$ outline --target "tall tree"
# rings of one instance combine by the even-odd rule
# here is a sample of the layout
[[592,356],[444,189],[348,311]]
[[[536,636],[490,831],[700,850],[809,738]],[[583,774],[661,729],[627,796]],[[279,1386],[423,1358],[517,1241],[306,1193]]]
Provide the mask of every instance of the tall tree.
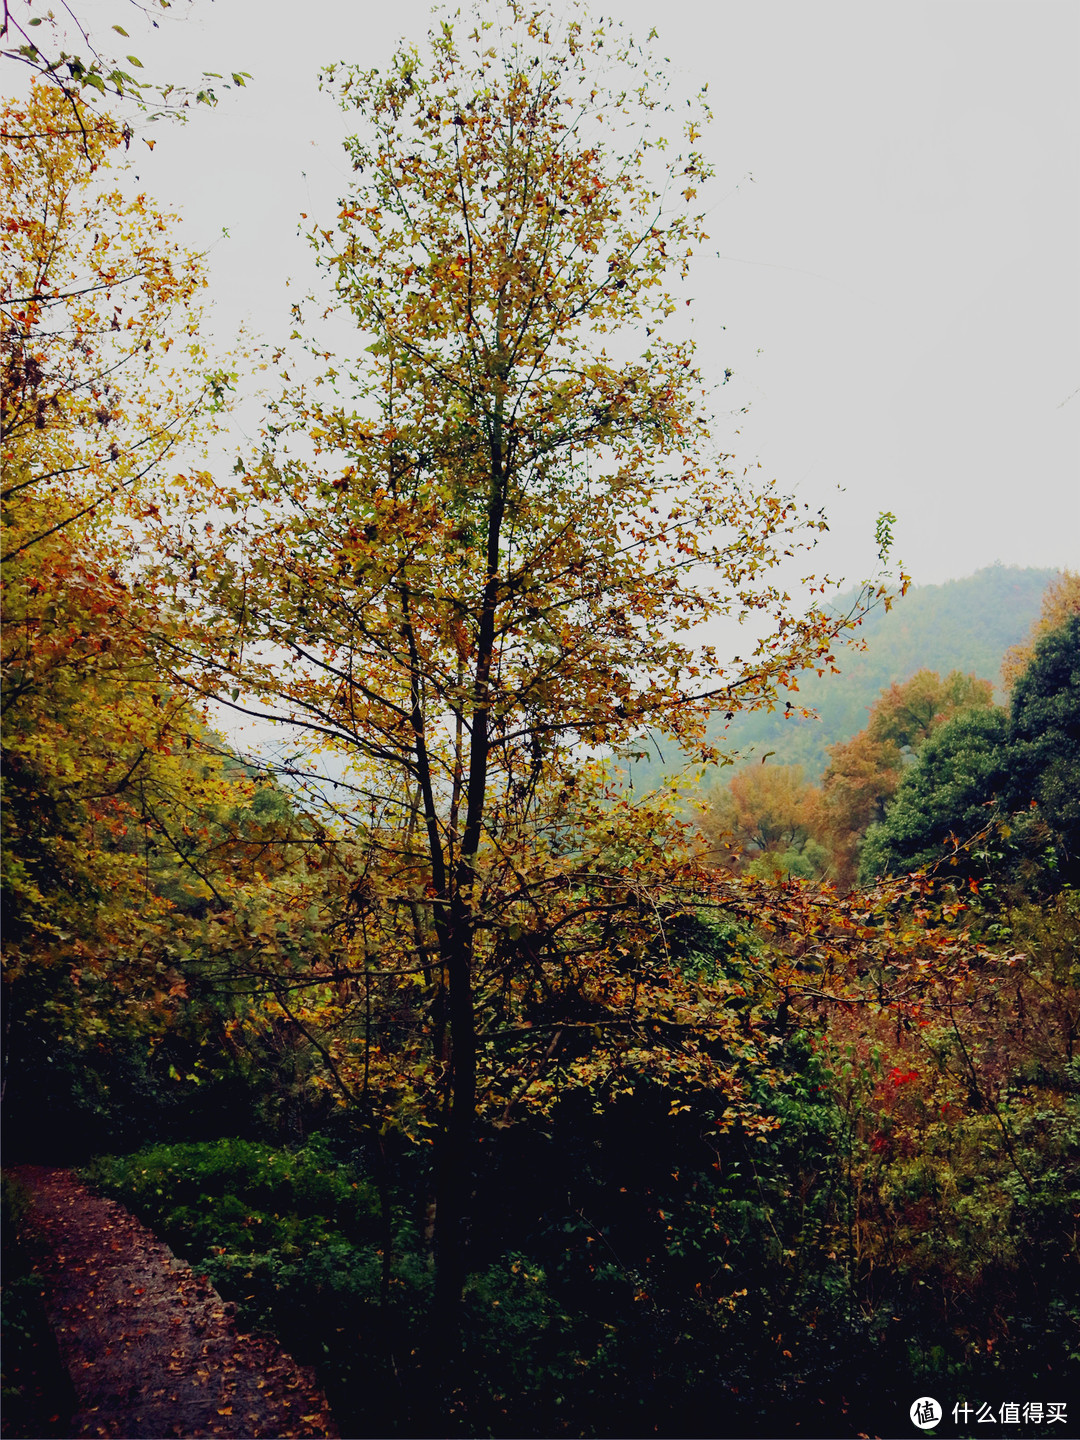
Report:
[[1013,680],[1009,732],[1010,766],[1009,798],[1014,808],[1033,804],[1053,836],[1061,878],[1074,883],[1080,875],[1080,611],[1074,609],[1059,626],[1037,635],[1027,667]]
[[817,838],[822,826],[820,791],[803,780],[802,766],[750,764],[739,770],[730,780],[726,789],[707,807],[700,825],[713,846],[713,856],[764,878],[794,875],[812,879],[828,864],[828,854]]
[[1064,626],[1071,617],[1080,614],[1080,574],[1066,569],[1047,588],[1043,596],[1041,612],[1026,640],[1010,649],[1005,655],[1002,665],[1002,682],[1010,691],[1017,679],[1030,665],[1036,644],[1041,637]]
[[944,677],[923,669],[902,684],[889,686],[872,708],[868,725],[850,740],[830,747],[830,762],[822,781],[822,813],[831,837],[835,879],[845,886],[855,882],[861,841],[871,825],[881,822],[901,783],[906,767],[913,763],[924,742],[942,723],[963,711],[992,705],[993,689],[991,682],[955,671]]
[[1080,846],[1080,808],[1077,804],[1077,755],[1080,751],[1080,618],[1073,614],[1061,625],[1037,636],[1026,668],[1014,679],[1009,711],[986,705],[959,711],[929,737],[919,750],[917,762],[904,776],[882,822],[869,828],[862,854],[862,877],[934,866],[1002,879],[1012,874],[1024,884],[1055,887],[1075,877]]
[[222,377],[205,378],[196,299],[204,281],[200,261],[175,243],[170,220],[140,195],[122,196],[112,167],[124,156],[128,137],[118,121],[86,111],[77,125],[64,89],[36,84],[28,98],[3,106],[0,219],[0,359],[3,477],[0,498],[4,598],[2,630],[5,1042],[37,1005],[58,1018],[59,1031],[86,1041],[102,1029],[104,1012],[150,1023],[184,989],[170,920],[178,906],[210,899],[222,856],[208,855],[205,827],[213,813],[240,804],[248,786],[208,751],[200,716],[161,673],[146,638],[165,618],[137,589],[133,565],[158,468],[203,418]]
[[994,803],[1006,784],[1008,715],[993,705],[959,712],[933,732],[920,749],[917,763],[905,773],[883,821],[870,827],[860,853],[860,879],[868,881],[881,874],[900,874],[942,862],[969,870],[970,846],[991,837],[999,817]]
[[[217,497],[235,517],[211,539],[192,527],[171,537],[176,583],[200,576],[202,615],[186,644],[203,658],[208,688],[256,711],[295,721],[350,757],[351,824],[366,860],[351,893],[350,962],[361,985],[390,977],[414,1020],[418,1059],[436,1079],[427,1120],[437,1144],[437,1323],[448,1334],[464,1278],[472,1151],[478,1107],[505,1114],[526,1097],[551,1096],[571,1071],[605,1084],[634,1066],[699,1065],[722,1093],[736,1084],[703,1049],[687,1059],[685,1022],[728,1034],[717,991],[687,989],[666,962],[654,886],[675,871],[681,830],[663,801],[619,797],[590,754],[628,744],[652,725],[708,759],[705,720],[718,699],[729,709],[769,703],[789,675],[826,656],[849,623],[815,607],[802,615],[768,571],[823,526],[770,486],[754,489],[709,456],[707,399],[688,342],[661,333],[677,304],[664,282],[684,277],[703,224],[694,202],[710,167],[694,147],[707,114],[701,96],[688,108],[682,148],[668,150],[654,127],[667,119],[664,77],[612,27],[513,4],[434,30],[426,56],[407,46],[380,73],[335,66],[325,78],[363,130],[346,144],[355,175],[335,224],[311,233],[336,309],[359,332],[355,357],[323,356],[317,384],[297,388],[276,408],[262,459]],[[750,658],[726,664],[691,632],[697,623],[728,612],[767,616],[766,634]],[[606,1037],[604,1064],[588,1060],[589,1034]]]

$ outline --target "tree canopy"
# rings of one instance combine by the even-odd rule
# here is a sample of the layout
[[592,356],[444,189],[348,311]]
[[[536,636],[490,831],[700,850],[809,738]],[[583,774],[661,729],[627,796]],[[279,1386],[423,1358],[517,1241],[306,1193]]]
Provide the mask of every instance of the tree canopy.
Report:
[[14,1065],[22,1091],[43,1054],[107,1048],[104,1036],[161,1036],[189,995],[192,922],[239,877],[246,838],[238,822],[254,787],[207,729],[191,695],[160,664],[150,637],[167,627],[165,616],[137,583],[142,520],[162,495],[164,465],[199,423],[208,432],[215,384],[197,336],[203,267],[172,235],[174,223],[142,195],[124,196],[116,175],[130,136],[107,114],[86,111],[76,126],[64,89],[36,84],[27,98],[3,108],[0,322],[2,355],[3,485],[0,494],[4,597],[2,626],[5,1081]]
[[1025,671],[1030,662],[1036,641],[1043,635],[1062,626],[1073,616],[1080,614],[1080,574],[1065,569],[1045,590],[1039,614],[1025,640],[1010,648],[1002,663],[1002,676],[1004,684],[1010,689],[1018,676]]
[[858,867],[857,851],[869,826],[881,822],[901,782],[906,766],[914,762],[924,743],[943,722],[970,708],[991,706],[993,692],[990,682],[956,671],[943,678],[930,670],[920,670],[902,685],[892,684],[871,708],[868,725],[849,741],[830,747],[830,760],[822,781],[822,811],[834,850],[835,876],[844,883],[853,882]]
[[869,829],[862,852],[863,877],[945,864],[984,874],[1004,874],[1003,860],[1023,848],[1050,846],[1039,864],[1048,864],[1065,879],[1075,875],[1077,847],[1076,767],[1080,744],[1077,716],[1080,712],[1080,617],[1072,615],[1060,628],[1043,632],[1034,643],[1026,669],[1014,678],[1009,710],[983,705],[961,711],[934,731],[919,750],[916,764],[905,774],[883,820]]
[[1004,743],[1008,727],[1007,716],[998,707],[976,708],[955,716],[932,734],[922,746],[916,765],[903,777],[883,822],[870,828],[863,847],[860,874],[866,877],[917,869],[935,864],[949,854],[950,840],[954,849],[990,835],[995,827],[994,801],[1006,782]]
[[763,877],[796,875],[813,879],[827,865],[827,855],[815,837],[821,826],[820,793],[803,779],[801,766],[749,765],[739,769],[722,792],[707,805],[700,825],[711,842],[713,858],[738,866],[745,864],[750,873]]
[[[64,3],[61,16],[52,10],[35,13],[31,0],[5,0],[0,36],[5,47],[0,53],[4,60],[24,67],[64,98],[56,134],[69,130],[81,136],[89,153],[90,138],[111,102],[131,100],[144,115],[182,117],[191,103],[216,105],[215,81],[226,90],[234,86],[242,88],[250,76],[247,72],[233,72],[227,82],[221,74],[205,72],[195,90],[149,79],[138,56],[128,53],[120,60],[108,53],[83,10]],[[172,0],[129,0],[133,7],[146,15],[155,30],[160,25],[156,17],[171,8]],[[122,24],[114,23],[108,38],[113,46],[118,42],[112,37],[131,38]]]
[[[26,102],[11,102],[4,108],[2,278],[0,285],[0,362],[3,368],[3,485],[0,494],[7,515],[21,524],[18,546],[9,538],[2,553],[4,562],[102,505],[132,504],[140,482],[172,456],[225,379],[211,374],[199,339],[199,293],[205,283],[201,262],[171,238],[173,219],[156,211],[143,193],[128,197],[106,183],[107,169],[125,153],[131,134],[109,115],[89,115],[81,128],[68,124],[69,103],[62,91],[36,84]],[[35,505],[39,526],[21,527]]]
[[1080,614],[1073,612],[1059,628],[1046,631],[1037,639],[1028,665],[1014,681],[1011,698],[1009,737],[1010,782],[1008,794],[1014,808],[1033,803],[1049,828],[1061,853],[1062,874],[1074,880],[1080,875]]

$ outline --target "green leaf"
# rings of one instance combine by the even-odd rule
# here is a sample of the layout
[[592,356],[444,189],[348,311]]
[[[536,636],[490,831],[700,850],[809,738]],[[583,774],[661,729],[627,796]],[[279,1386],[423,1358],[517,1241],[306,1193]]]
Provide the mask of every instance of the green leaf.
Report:
[[120,24],[114,24],[111,28],[125,38],[130,38],[128,33]]
[[142,63],[135,55],[127,55],[126,57],[129,62],[137,68],[143,68]]

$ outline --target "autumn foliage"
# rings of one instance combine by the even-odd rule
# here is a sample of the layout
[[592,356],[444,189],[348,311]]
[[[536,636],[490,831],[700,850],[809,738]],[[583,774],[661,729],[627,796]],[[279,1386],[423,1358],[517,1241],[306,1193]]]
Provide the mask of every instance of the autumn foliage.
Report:
[[[170,220],[154,210],[143,196],[107,186],[105,166],[127,147],[131,135],[107,116],[86,116],[84,126],[73,124],[71,105],[61,91],[37,86],[25,103],[6,106],[3,150],[4,214],[0,247],[5,269],[0,294],[0,361],[3,367],[3,500],[9,509],[32,497],[39,506],[39,526],[19,535],[18,554],[32,546],[37,538],[117,500],[130,501],[139,484],[172,454],[189,428],[203,397],[196,297],[205,282],[200,265],[170,237]],[[3,558],[17,552],[9,539]]]
[[76,108],[61,89],[37,86],[26,101],[4,107],[2,248],[5,262],[0,303],[3,379],[3,584],[5,1076],[12,1061],[25,1077],[32,1056],[60,1041],[82,1052],[113,1032],[161,1035],[189,994],[182,968],[184,915],[211,899],[229,848],[219,822],[245,804],[252,785],[236,766],[229,773],[190,698],[162,669],[156,649],[164,618],[137,580],[139,517],[168,457],[186,438],[205,401],[196,298],[204,282],[200,263],[177,246],[169,222],[141,196],[124,197],[109,166],[123,155],[128,136],[111,118]]
[[[882,1428],[881,1367],[921,1386],[936,1353],[963,1384],[985,1383],[998,1345],[1018,1368],[1062,1364],[1078,1319],[1057,1260],[1076,1261],[1069,1195],[1075,1076],[1075,617],[1058,594],[1000,712],[986,680],[921,671],[889,688],[814,787],[795,765],[719,766],[695,810],[691,782],[636,792],[620,766],[657,733],[703,768],[722,760],[709,720],[776,705],[800,670],[840,665],[839,643],[892,584],[879,576],[841,616],[818,579],[793,595],[788,564],[825,525],[772,484],[751,484],[716,447],[707,387],[674,323],[705,227],[704,95],[678,106],[650,52],[576,10],[559,22],[515,4],[447,23],[376,71],[335,64],[322,78],[354,125],[347,192],[309,232],[322,293],[295,306],[293,338],[309,351],[267,410],[261,439],[227,475],[185,449],[226,400],[230,376],[210,367],[197,338],[201,265],[175,245],[173,221],[111,176],[128,137],[102,114],[80,135],[64,125],[63,92],[39,89],[7,115],[3,304],[5,976],[16,1106],[57,1056],[48,1093],[112,1145],[185,1140],[96,1172],[213,1265],[221,1284],[319,1352],[350,1415],[386,1433],[654,1433],[668,1420],[689,1435],[730,1411],[732,1434],[793,1433],[811,1395],[824,1428]],[[235,755],[208,722],[210,704],[288,734],[276,764]],[[732,660],[701,639],[701,623],[742,616],[761,638]],[[343,354],[328,351],[321,310],[353,327]],[[1001,771],[996,743],[1013,745],[1012,788],[981,786]],[[273,1154],[217,1138],[222,1129],[294,1148]],[[1042,1310],[1055,1317],[1042,1348],[1031,1338]]]
[[[824,524],[774,489],[736,479],[710,445],[708,401],[688,343],[664,336],[676,303],[669,290],[705,237],[696,198],[709,169],[696,144],[708,115],[702,96],[691,103],[677,150],[660,145],[666,80],[604,24],[569,18],[558,35],[514,5],[499,20],[434,32],[427,57],[405,47],[385,73],[334,66],[323,79],[361,129],[346,145],[354,176],[333,222],[310,233],[332,306],[357,329],[353,354],[321,357],[319,383],[285,393],[269,421],[265,446],[236,481],[207,492],[227,524],[183,522],[161,539],[174,561],[159,583],[197,584],[198,604],[183,644],[206,692],[291,721],[349,760],[337,818],[356,855],[335,967],[356,985],[340,1018],[350,1028],[372,986],[409,1022],[338,1042],[335,1080],[433,1133],[438,1161],[436,1236],[440,1296],[457,1305],[464,1285],[467,1188],[478,1115],[501,1124],[579,1084],[617,1094],[645,1073],[711,1087],[739,1114],[743,1081],[692,1033],[722,1037],[732,1028],[720,994],[686,982],[665,946],[658,908],[690,859],[682,824],[661,800],[619,796],[589,751],[627,748],[651,726],[712,759],[705,724],[718,699],[729,709],[769,704],[791,672],[831,662],[833,645],[872,599],[868,590],[851,616],[795,606],[770,572]],[[766,634],[747,660],[727,661],[691,632],[704,621],[726,613],[767,615]],[[323,1027],[331,1017],[319,1003],[290,1005],[295,1023]],[[601,51],[627,88],[595,88]]]

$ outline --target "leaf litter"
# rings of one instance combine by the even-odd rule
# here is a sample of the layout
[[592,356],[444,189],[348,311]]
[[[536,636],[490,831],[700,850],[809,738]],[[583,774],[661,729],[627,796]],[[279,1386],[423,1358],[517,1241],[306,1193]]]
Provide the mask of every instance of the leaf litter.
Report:
[[339,1436],[330,1407],[310,1368],[299,1366],[271,1337],[237,1332],[231,1309],[212,1286],[115,1201],[96,1196],[67,1170],[21,1165],[17,1175],[33,1195],[29,1242],[46,1288],[46,1311],[77,1398],[71,1437],[121,1437],[125,1440],[194,1440],[198,1437],[247,1437],[254,1440]]

